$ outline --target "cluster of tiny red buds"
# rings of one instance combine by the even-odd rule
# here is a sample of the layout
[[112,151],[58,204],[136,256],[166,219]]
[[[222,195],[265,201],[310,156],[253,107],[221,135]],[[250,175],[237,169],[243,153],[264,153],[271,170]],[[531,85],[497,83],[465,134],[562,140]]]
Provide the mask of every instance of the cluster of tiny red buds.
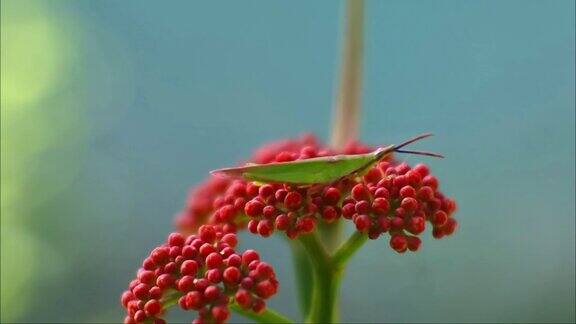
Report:
[[[254,186],[242,180],[235,180],[220,177],[210,176],[205,182],[193,189],[189,195],[186,208],[176,217],[176,225],[181,232],[190,233],[195,233],[199,226],[206,224],[212,224],[222,226],[222,230],[226,232],[234,232],[238,229],[245,227],[247,219],[241,217],[244,213],[244,207],[245,203],[258,195],[258,189],[254,190]],[[309,153],[314,152],[325,155],[329,155],[333,153],[327,149],[321,150],[316,138],[311,135],[305,135],[299,138],[283,140],[270,143],[256,150],[250,161],[255,163],[264,164],[313,157]]]
[[184,236],[178,233],[170,234],[166,243],[154,249],[144,261],[137,273],[137,278],[130,283],[129,289],[122,294],[121,303],[128,310],[124,323],[166,323],[163,319],[165,305],[177,299],[180,307],[185,310],[194,310],[198,312],[198,316],[193,323],[224,323],[230,316],[228,305],[234,301],[243,308],[260,314],[266,307],[265,300],[277,293],[278,285],[273,268],[269,264],[260,261],[258,253],[253,250],[248,250],[241,254],[236,253],[234,249],[237,244],[236,234],[230,233],[224,234],[216,226],[204,225],[199,228],[197,235]]
[[[250,232],[266,237],[270,236],[275,229],[285,232],[288,237],[294,238],[301,233],[310,233],[315,229],[318,216],[328,223],[335,221],[340,215],[340,209],[337,205],[340,198],[340,191],[334,187],[325,188],[321,185],[317,186],[299,188],[294,186],[279,184],[270,184],[258,185],[237,180],[229,188],[224,196],[216,199],[215,206],[216,210],[215,215],[217,221],[225,224],[232,221],[238,222],[238,214],[244,214],[250,217],[247,227]],[[326,149],[320,150],[318,146],[306,145],[296,151],[280,151],[276,155],[266,154],[265,162],[285,162],[312,158],[321,156],[334,155],[332,151]],[[290,148],[296,150],[298,146],[294,145]],[[267,151],[259,150],[260,154]]]
[[[225,233],[231,233],[243,228],[265,237],[270,236],[274,230],[284,231],[288,237],[294,238],[301,234],[313,232],[319,220],[330,224],[342,216],[353,221],[359,231],[366,232],[373,240],[386,231],[391,235],[390,245],[397,252],[416,251],[422,242],[417,236],[425,230],[427,220],[433,225],[433,236],[438,239],[453,232],[458,224],[451,216],[456,207],[453,200],[445,197],[438,189],[438,182],[425,165],[419,165],[412,169],[405,163],[399,164],[389,157],[372,168],[361,178],[344,178],[333,184],[299,187],[282,184],[257,184],[245,181],[213,177],[194,191],[189,200],[188,209],[179,219],[180,230],[193,232],[197,224],[205,223],[217,226]],[[338,153],[357,154],[369,152],[371,148],[358,143],[351,143],[340,152],[335,152],[323,147],[310,135],[299,139],[275,142],[258,149],[250,161],[262,164],[298,160],[331,155]]]
[[430,174],[428,167],[421,163],[412,168],[405,163],[395,165],[387,161],[383,161],[368,171],[359,182],[352,189],[349,196],[343,200],[342,214],[344,218],[352,219],[358,231],[368,233],[369,238],[375,239],[385,232],[390,232],[390,245],[395,251],[402,253],[408,250],[415,251],[419,249],[422,241],[417,236],[425,231],[427,221],[433,225],[433,236],[438,239],[451,234],[455,231],[458,222],[450,216],[457,209],[454,200],[446,197],[440,192],[437,178]]
[[275,228],[279,230],[285,231],[288,237],[292,238],[296,237],[298,233],[308,233],[313,231],[316,225],[315,213],[316,211],[311,204],[306,204],[304,200],[306,196],[305,190],[299,190],[282,185],[265,184],[258,188],[258,196],[249,201],[245,206],[244,210],[246,214],[252,218],[248,224],[248,230],[253,233],[266,237],[270,236]]
[[224,194],[232,182],[232,179],[211,176],[205,181],[196,187],[192,189],[188,197],[187,204],[185,210],[180,213],[176,219],[176,225],[181,232],[190,233],[195,233],[201,225],[214,223],[213,219],[214,205],[214,200]]
[[[271,235],[275,229],[285,232],[288,237],[295,238],[298,234],[311,232],[315,229],[318,217],[329,223],[334,221],[340,217],[340,209],[337,205],[339,201],[340,193],[339,188],[334,187],[324,188],[320,186],[315,186],[311,188],[298,188],[286,185],[276,184],[257,185],[243,180],[228,180],[223,189],[214,185],[216,180],[211,179],[194,191],[189,202],[189,206],[197,206],[196,200],[199,196],[204,202],[212,194],[212,205],[208,209],[212,211],[211,217],[198,217],[201,213],[194,212],[190,209],[179,218],[180,228],[193,230],[193,226],[185,226],[193,223],[198,224],[200,219],[207,223],[221,226],[224,232],[233,232],[237,229],[247,227],[250,232],[266,237]],[[320,147],[315,139],[309,135],[300,139],[275,142],[267,145],[256,151],[251,161],[263,164],[275,162],[286,162],[336,154],[329,149]],[[371,149],[358,143],[351,143],[340,153],[353,154],[366,153]],[[346,182],[342,181],[337,187],[345,187]]]
[[299,188],[287,185],[275,184],[265,184],[257,188],[259,194],[247,203],[244,210],[246,214],[252,218],[248,224],[248,231],[266,237],[271,235],[274,230],[284,231],[289,238],[294,239],[300,234],[311,233],[316,227],[317,222],[321,220],[326,223],[331,223],[339,219],[341,215],[340,201],[342,193],[350,190],[350,180],[344,180],[333,186],[318,185],[314,186]]

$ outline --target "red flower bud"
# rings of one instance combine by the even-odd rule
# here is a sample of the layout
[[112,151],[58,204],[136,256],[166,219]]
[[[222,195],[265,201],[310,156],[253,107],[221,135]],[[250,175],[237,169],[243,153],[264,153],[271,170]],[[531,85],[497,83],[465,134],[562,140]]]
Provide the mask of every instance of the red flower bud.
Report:
[[401,253],[405,252],[408,246],[408,243],[406,237],[402,235],[395,235],[391,237],[390,242],[390,246],[396,251],[400,253]]
[[360,214],[362,215],[358,215],[355,219],[354,222],[358,231],[364,232],[367,231],[371,223],[371,221],[370,217],[364,214]]
[[159,301],[155,299],[152,299],[145,303],[144,309],[147,315],[150,316],[154,316],[160,313],[162,307]]
[[332,205],[336,204],[339,200],[341,196],[340,192],[337,188],[333,187],[329,187],[324,190],[323,197],[325,202]]
[[260,200],[254,199],[253,199],[246,204],[244,210],[247,215],[250,216],[254,217],[260,215],[262,211],[265,206]]
[[286,196],[284,200],[284,204],[288,209],[292,209],[292,210],[296,209],[301,206],[302,200],[302,196],[297,192],[289,192]]

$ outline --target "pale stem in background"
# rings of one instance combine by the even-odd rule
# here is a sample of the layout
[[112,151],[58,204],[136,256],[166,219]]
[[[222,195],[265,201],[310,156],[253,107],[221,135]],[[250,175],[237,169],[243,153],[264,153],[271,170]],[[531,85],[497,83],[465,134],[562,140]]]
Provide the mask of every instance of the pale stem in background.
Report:
[[357,139],[360,119],[360,109],[362,78],[362,71],[364,0],[346,0],[346,23],[344,32],[341,71],[338,90],[335,104],[330,144],[333,148],[342,149],[348,141]]

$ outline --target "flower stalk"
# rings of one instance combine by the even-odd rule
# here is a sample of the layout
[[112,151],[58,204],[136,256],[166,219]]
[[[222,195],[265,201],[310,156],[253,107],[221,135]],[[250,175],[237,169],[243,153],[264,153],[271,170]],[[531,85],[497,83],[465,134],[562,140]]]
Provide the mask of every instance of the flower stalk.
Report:
[[298,241],[288,240],[290,243],[292,253],[293,267],[295,274],[296,287],[298,300],[301,313],[305,315],[309,313],[310,307],[312,302],[313,286],[313,270],[311,262],[303,247]]
[[343,267],[347,262],[363,245],[368,239],[368,237],[365,233],[359,232],[355,232],[350,238],[337,249],[332,257],[332,262],[335,267]]
[[364,0],[347,0],[346,4],[345,19],[346,21],[343,41],[341,71],[339,83],[339,87],[335,104],[331,138],[331,146],[335,148],[341,148],[345,146],[348,141],[357,139],[360,121],[361,101],[362,70],[363,36]]
[[307,253],[310,260],[313,266],[313,275],[314,283],[312,299],[312,304],[307,317],[306,321],[312,323],[331,323],[338,322],[338,311],[339,289],[343,273],[347,262],[351,257],[363,244],[367,239],[367,235],[357,232],[332,255],[329,255],[320,240],[318,235],[313,233],[299,237],[299,241]]
[[317,234],[314,233],[301,236],[299,240],[307,253],[310,260],[313,266],[313,276],[314,282],[312,300],[312,304],[308,315],[305,321],[313,323],[332,323],[337,321],[338,315],[337,303],[338,291],[342,270],[333,266],[332,258],[327,253]]

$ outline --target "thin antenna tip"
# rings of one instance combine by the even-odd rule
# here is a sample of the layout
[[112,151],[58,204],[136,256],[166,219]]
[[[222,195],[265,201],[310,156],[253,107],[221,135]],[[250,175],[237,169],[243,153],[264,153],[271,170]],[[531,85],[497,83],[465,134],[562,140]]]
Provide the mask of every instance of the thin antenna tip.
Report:
[[424,133],[420,135],[414,137],[407,140],[402,143],[395,145],[394,148],[396,150],[401,149],[401,148],[420,140],[431,136],[433,135],[432,133],[428,132],[429,133]]
[[442,155],[437,153],[431,152],[422,151],[404,150],[395,150],[396,152],[401,153],[411,154],[427,156],[439,158],[446,158]]

